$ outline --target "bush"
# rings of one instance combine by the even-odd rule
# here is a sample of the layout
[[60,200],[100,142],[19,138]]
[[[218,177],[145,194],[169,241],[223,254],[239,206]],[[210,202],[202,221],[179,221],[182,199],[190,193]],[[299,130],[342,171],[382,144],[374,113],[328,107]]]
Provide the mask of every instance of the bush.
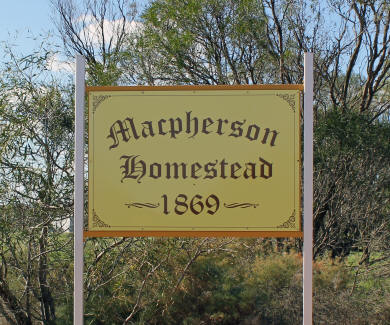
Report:
[[[147,270],[142,267],[126,262],[143,251],[150,261],[154,258],[156,264],[164,255],[163,249],[170,249],[170,257],[148,278],[131,324],[150,324],[223,325],[228,324],[255,325],[289,325],[302,324],[303,311],[302,294],[302,256],[294,252],[288,253],[271,252],[268,247],[265,252],[262,242],[257,241],[233,240],[222,250],[215,251],[211,249],[197,257],[186,270],[190,252],[183,249],[184,242],[169,240],[137,241],[139,252],[135,253],[110,254],[111,258],[119,265],[116,276],[95,291],[91,292],[86,307],[90,324],[121,324],[134,308]],[[357,264],[349,261],[325,258],[314,263],[314,324],[352,324],[356,325],[375,324],[390,324],[390,284],[387,279],[373,276],[371,271],[356,273]],[[92,273],[96,276],[108,275],[114,265],[103,263]],[[97,281],[92,278],[88,281]],[[182,275],[182,281],[178,281]]]

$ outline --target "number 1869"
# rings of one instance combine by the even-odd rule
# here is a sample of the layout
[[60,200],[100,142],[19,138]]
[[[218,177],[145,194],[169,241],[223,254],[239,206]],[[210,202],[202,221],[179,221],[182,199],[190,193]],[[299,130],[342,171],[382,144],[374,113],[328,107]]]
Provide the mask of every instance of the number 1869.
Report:
[[[204,212],[213,215],[217,212],[220,206],[220,202],[218,197],[216,195],[212,194],[203,200],[203,198],[201,195],[197,194],[191,198],[189,198],[184,194],[178,194],[174,201],[174,206],[173,210],[177,215],[182,215],[189,211],[196,215],[198,215]],[[170,205],[168,197],[166,194],[162,195],[163,201],[163,211],[166,215],[170,213],[169,208]]]

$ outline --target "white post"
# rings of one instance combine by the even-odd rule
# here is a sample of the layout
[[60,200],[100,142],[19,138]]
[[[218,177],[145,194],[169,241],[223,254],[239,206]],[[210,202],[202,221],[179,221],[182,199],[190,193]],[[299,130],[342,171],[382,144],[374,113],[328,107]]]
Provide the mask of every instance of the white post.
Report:
[[84,206],[84,111],[85,89],[85,61],[83,56],[77,54],[76,59],[75,96],[75,150],[74,154],[75,164],[74,189],[74,313],[73,324],[78,325],[83,325],[83,239],[83,228]]
[[313,305],[313,285],[312,281],[313,275],[312,263],[313,259],[313,53],[305,53],[304,58],[304,217],[303,221],[304,229],[303,256],[303,325],[312,325]]

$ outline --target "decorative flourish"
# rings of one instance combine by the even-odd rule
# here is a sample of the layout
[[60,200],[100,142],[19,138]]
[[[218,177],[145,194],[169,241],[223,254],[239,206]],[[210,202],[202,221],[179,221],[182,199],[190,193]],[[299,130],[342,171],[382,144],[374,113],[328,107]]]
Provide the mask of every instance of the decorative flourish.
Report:
[[295,213],[295,209],[292,214],[288,219],[287,221],[286,221],[282,224],[276,227],[279,228],[295,228],[295,220],[296,222]]
[[111,95],[101,95],[97,96],[93,96],[92,101],[93,114],[94,113],[95,113],[99,105],[106,99],[111,97]]
[[96,213],[94,209],[93,212],[93,227],[111,227],[111,226],[103,222]]
[[159,203],[155,204],[151,203],[143,203],[135,202],[133,203],[126,203],[125,205],[129,208],[133,207],[140,208],[155,208],[159,207],[160,204]]
[[236,203],[226,204],[225,202],[224,206],[227,208],[247,208],[251,207],[255,208],[260,205],[257,203]]
[[282,99],[286,101],[289,105],[291,109],[295,112],[295,95],[293,94],[277,94],[275,95]]

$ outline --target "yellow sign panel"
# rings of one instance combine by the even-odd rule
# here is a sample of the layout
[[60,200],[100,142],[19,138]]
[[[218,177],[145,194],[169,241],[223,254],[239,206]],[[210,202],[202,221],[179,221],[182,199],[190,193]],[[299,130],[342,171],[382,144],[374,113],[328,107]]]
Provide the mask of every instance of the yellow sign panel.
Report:
[[129,88],[89,90],[89,231],[168,231],[185,232],[189,231],[228,232],[300,232],[300,167],[299,90],[259,90],[249,87],[237,89],[174,88],[134,90]]

